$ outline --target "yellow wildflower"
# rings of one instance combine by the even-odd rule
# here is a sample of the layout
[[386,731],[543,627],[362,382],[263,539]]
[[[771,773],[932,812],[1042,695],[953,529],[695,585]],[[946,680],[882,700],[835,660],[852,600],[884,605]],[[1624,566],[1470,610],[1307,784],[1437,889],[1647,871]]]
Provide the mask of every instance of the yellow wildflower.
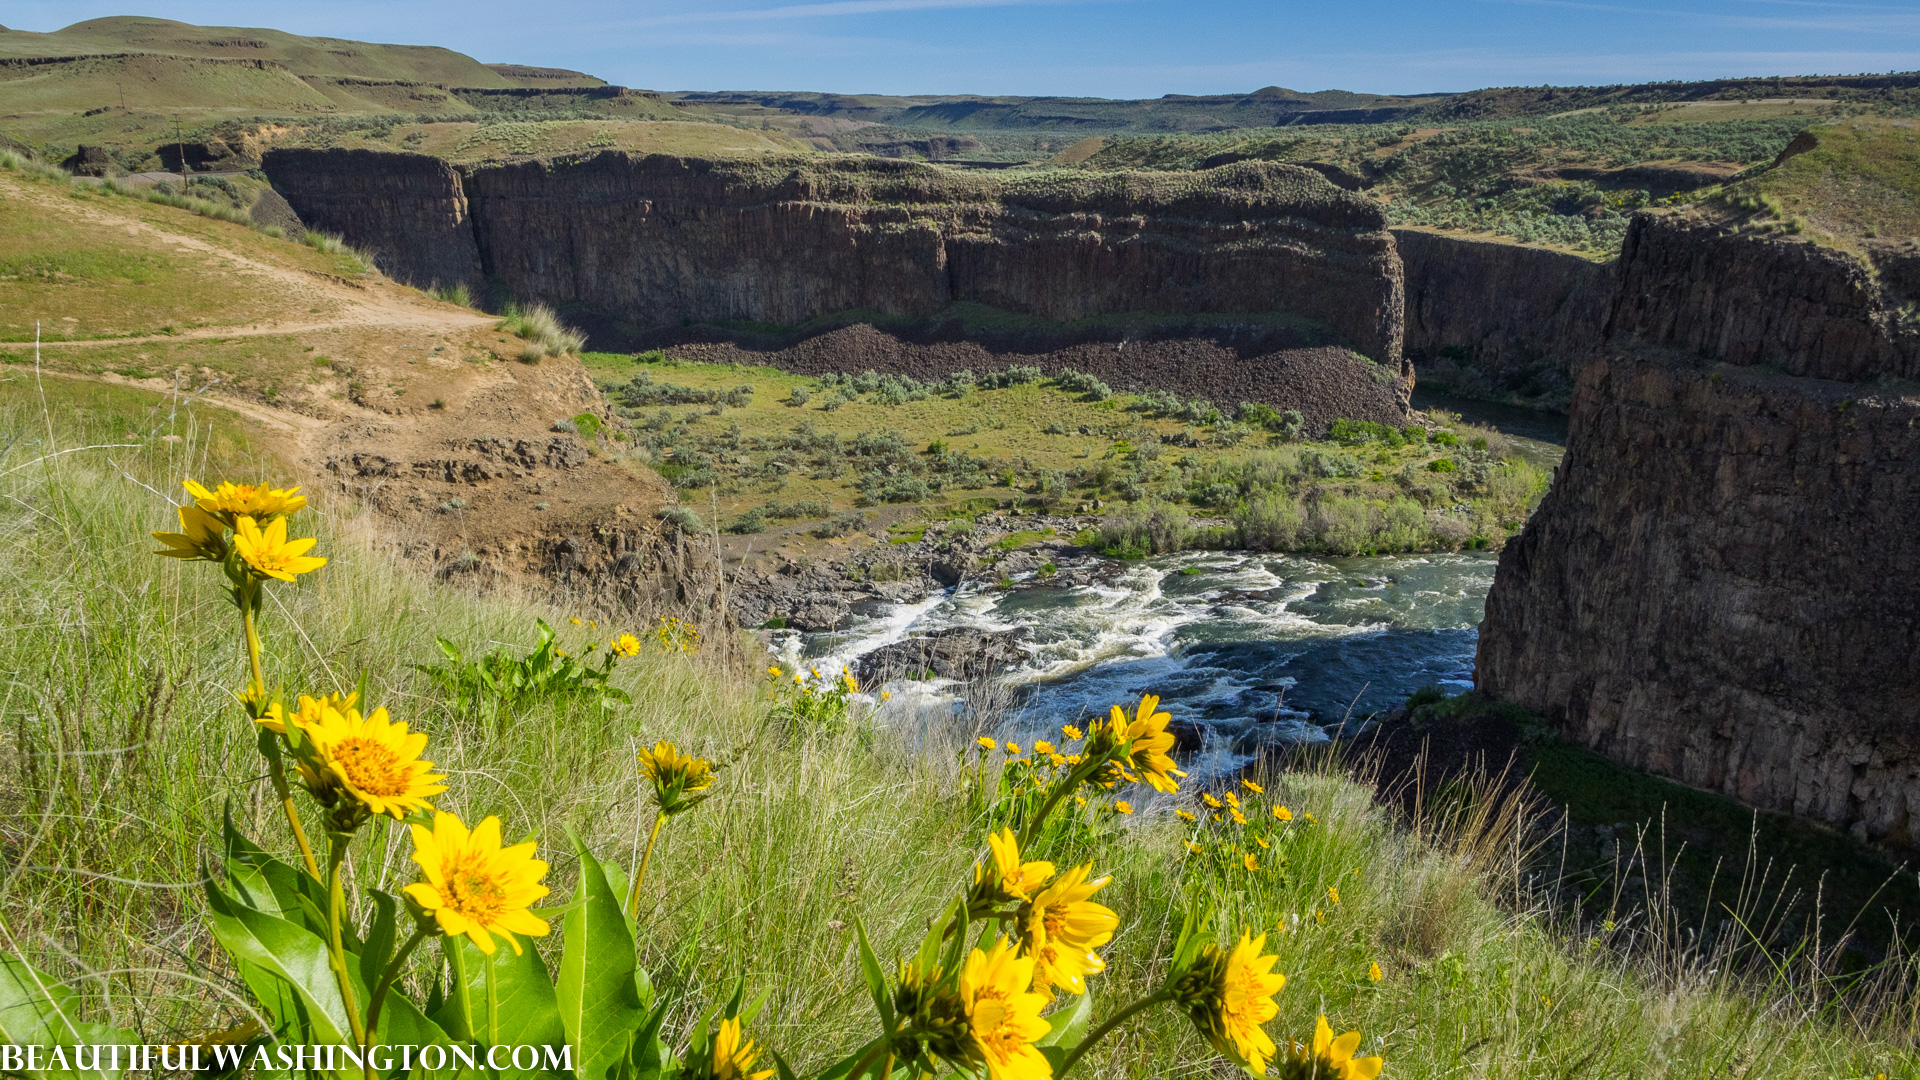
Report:
[[1228,790],[1222,797],[1227,805],[1236,809],[1240,807],[1240,801],[1236,793]]
[[269,520],[293,513],[305,507],[307,501],[297,486],[286,489],[274,489],[264,484],[257,485],[222,482],[212,491],[193,481],[183,481],[183,487],[193,497],[198,508],[222,520],[230,527],[236,526],[238,518],[245,516],[260,520]]
[[613,652],[620,656],[630,658],[639,654],[641,646],[639,640],[633,634],[623,634],[611,640],[610,646]]
[[882,690],[880,697],[883,702],[891,700],[891,692]]
[[1221,801],[1211,793],[1202,793],[1202,802],[1209,807],[1217,809],[1223,805]]
[[534,857],[535,845],[530,842],[502,848],[500,819],[489,815],[470,831],[454,814],[436,812],[432,829],[417,824],[410,827],[415,848],[413,858],[420,866],[428,881],[407,886],[405,892],[420,908],[432,915],[442,934],[464,935],[486,955],[495,953],[494,933],[505,937],[517,956],[522,950],[515,936],[545,937],[550,931],[548,923],[526,910],[550,891],[540,882],[549,864]]
[[1257,872],[1259,868],[1258,860],[1252,852],[1248,852],[1243,855],[1243,868],[1249,872]]
[[358,691],[343,695],[336,693],[316,698],[302,694],[298,699],[296,712],[289,716],[283,705],[277,701],[268,706],[264,715],[255,721],[262,727],[276,734],[286,735],[286,722],[290,720],[298,727],[303,729],[319,723],[323,710],[329,709],[357,717],[357,713],[352,711],[358,700]]
[[227,549],[225,523],[195,505],[176,507],[181,527],[181,533],[171,533],[156,531],[150,535],[167,546],[154,554],[172,558],[219,562],[225,560]]
[[1262,849],[1270,849],[1270,843],[1263,837],[1255,835],[1254,840]]
[[1018,955],[1007,938],[1000,938],[988,953],[974,948],[961,971],[959,988],[971,1035],[986,1064],[989,1080],[1045,1080],[1052,1075],[1052,1066],[1033,1044],[1050,1032],[1050,1024],[1039,1015],[1049,998],[1030,990],[1035,960]]
[[1327,892],[1330,900],[1334,905],[1338,905],[1342,902],[1337,887],[1332,886],[1327,886]]
[[1069,724],[1062,727],[1062,731],[1063,735],[1067,741],[1076,741],[1082,738],[1082,730],[1073,725]]
[[1016,835],[1010,827],[988,837],[990,857],[986,863],[977,863],[975,867],[976,892],[984,898],[997,902],[1016,901],[1024,903],[1031,901],[1036,891],[1055,875],[1055,865],[1045,861],[1022,862]]
[[1244,787],[1256,795],[1260,794],[1264,794],[1264,788],[1250,779],[1246,778],[1242,778],[1241,782]]
[[1317,925],[1325,925],[1327,920],[1324,910],[1320,909],[1315,909],[1314,914],[1314,918]]
[[1184,809],[1177,809],[1175,812],[1177,817],[1190,822],[1194,822],[1198,820],[1193,813]]
[[1077,754],[1072,754],[1065,757],[1066,762],[1070,765],[1079,765],[1082,761],[1084,756]]
[[1075,800],[1076,807],[1084,808],[1087,804],[1085,797],[1076,795]]
[[654,802],[662,814],[673,815],[690,808],[704,799],[715,778],[711,763],[708,759],[681,754],[671,742],[660,741],[650,750],[644,750],[636,757],[641,771],[651,782],[654,789]]
[[260,576],[291,582],[297,575],[317,570],[328,562],[325,558],[304,555],[317,541],[313,537],[288,541],[286,518],[274,518],[263,532],[250,516],[240,516],[237,520],[234,547],[244,561]]
[[1230,954],[1211,944],[1176,985],[1180,1001],[1198,1028],[1216,1050],[1257,1074],[1262,1073],[1277,1048],[1261,1026],[1278,1012],[1273,996],[1285,987],[1286,975],[1272,971],[1278,957],[1263,954],[1265,934],[1255,939],[1245,930]]
[[1375,1080],[1381,1072],[1383,1061],[1380,1057],[1358,1058],[1352,1057],[1361,1042],[1361,1034],[1355,1030],[1334,1038],[1325,1016],[1317,1018],[1315,1033],[1311,1047],[1296,1042],[1290,1047],[1287,1075],[1310,1076],[1331,1080]]
[[996,740],[985,736],[981,736],[976,740],[978,745],[984,749],[989,750],[996,749],[998,745]]
[[1383,972],[1380,966],[1377,962],[1370,962],[1368,973],[1369,980],[1373,982],[1380,982],[1383,978]]
[[1293,814],[1290,809],[1283,805],[1275,805],[1272,809],[1272,813],[1275,818],[1283,822],[1289,822],[1293,820]]
[[1019,756],[1022,752],[1018,744],[1010,741],[1005,744],[1006,752],[1011,755]]
[[1194,854],[1201,854],[1204,850],[1200,844],[1189,841],[1186,845],[1188,851]]
[[1118,800],[1113,804],[1116,812],[1123,814],[1132,814],[1132,807],[1129,802],[1122,800]]
[[1116,739],[1125,739],[1130,747],[1129,762],[1151,786],[1160,791],[1169,793],[1177,790],[1177,777],[1184,776],[1169,755],[1175,744],[1175,736],[1166,729],[1171,717],[1170,713],[1156,711],[1160,700],[1156,695],[1143,695],[1131,721],[1118,705],[1112,707],[1110,722]]
[[711,1049],[711,1080],[763,1080],[774,1075],[775,1069],[751,1070],[759,1050],[752,1040],[743,1038],[739,1017],[728,1017],[721,1021],[715,1034]]
[[1103,971],[1106,964],[1093,950],[1111,941],[1119,923],[1116,912],[1090,900],[1091,896],[1110,882],[1110,877],[1087,881],[1092,868],[1090,863],[1066,871],[1022,909],[1015,922],[1022,929],[1022,953],[1035,959],[1033,990],[1050,998],[1054,985],[1076,994],[1085,993],[1085,976]]
[[577,617],[569,617],[569,623],[575,627],[584,625],[583,621]]
[[1234,807],[1229,811],[1233,819],[1237,824],[1245,825],[1249,822],[1238,807]]
[[1303,812],[1302,817],[1303,822],[1309,824],[1317,823],[1317,820],[1311,812]]
[[1033,743],[1033,748],[1036,754],[1051,756],[1055,755],[1055,747],[1049,742],[1044,740],[1040,740]]
[[782,670],[776,666],[769,666],[768,673],[770,677],[779,678],[782,674]]
[[[445,776],[431,773],[434,764],[419,757],[428,740],[425,733],[409,732],[406,722],[392,722],[383,707],[364,717],[350,708],[342,710],[320,702],[311,723],[296,719],[305,738],[299,768],[303,781],[319,802],[333,811],[335,828],[350,832],[369,814],[390,816],[398,820],[417,810],[431,809],[428,797],[448,790],[436,782]],[[341,794],[352,800],[351,805],[342,801]]]

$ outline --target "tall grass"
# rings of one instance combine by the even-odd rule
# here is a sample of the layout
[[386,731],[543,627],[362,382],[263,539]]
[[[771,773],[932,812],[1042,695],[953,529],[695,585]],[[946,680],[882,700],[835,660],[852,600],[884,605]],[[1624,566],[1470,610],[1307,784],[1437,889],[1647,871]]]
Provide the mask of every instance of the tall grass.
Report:
[[585,348],[585,335],[562,324],[552,309],[540,303],[524,308],[510,304],[498,329],[527,340],[521,359],[529,363],[536,362],[546,356],[577,355]]
[[[268,602],[269,671],[292,692],[350,686],[365,671],[373,700],[432,735],[428,753],[454,781],[443,803],[469,820],[497,812],[511,835],[536,832],[558,896],[570,889],[569,829],[603,856],[630,859],[641,818],[633,751],[663,737],[723,762],[715,796],[664,834],[641,901],[642,961],[660,986],[688,1003],[667,1025],[673,1041],[739,980],[772,994],[755,1034],[802,1067],[820,1067],[874,1033],[855,958],[854,920],[864,922],[883,954],[898,953],[965,881],[984,832],[961,789],[957,752],[980,725],[1026,739],[1073,717],[1026,717],[999,698],[982,718],[895,710],[837,736],[803,738],[773,717],[752,665],[715,651],[651,655],[617,669],[633,706],[614,710],[536,706],[486,720],[454,709],[411,664],[432,662],[436,633],[472,650],[531,641],[536,615],[569,630],[569,649],[631,626],[570,627],[566,611],[510,590],[468,594],[404,564],[373,520],[322,490],[301,517],[333,562]],[[151,1041],[176,1041],[237,1020],[244,992],[203,929],[194,888],[225,811],[272,849],[290,850],[232,692],[245,682],[230,611],[200,568],[150,556],[147,530],[173,525],[169,503],[180,477],[285,478],[277,447],[220,417],[125,388],[50,382],[47,398],[16,372],[0,383],[0,429],[19,434],[0,454],[0,669],[0,922],[0,945],[74,980],[92,1004]],[[1373,778],[1324,759],[1267,778],[1270,794],[1319,820],[1284,848],[1286,872],[1211,880],[1182,860],[1187,827],[1163,800],[1143,804],[1116,837],[1042,855],[1067,866],[1089,858],[1116,882],[1100,895],[1123,919],[1096,991],[1103,1010],[1144,990],[1161,975],[1184,909],[1209,908],[1222,928],[1264,930],[1289,979],[1270,1031],[1300,1036],[1324,1010],[1340,1030],[1360,1028],[1393,1077],[1864,1077],[1913,1074],[1919,1030],[1906,962],[1896,958],[1850,995],[1835,995],[1809,964],[1689,949],[1677,930],[1668,949],[1628,948],[1559,914],[1528,803],[1483,778],[1399,823],[1375,802]],[[1188,1077],[1212,1057],[1182,1017],[1163,1011],[1136,1020],[1099,1048],[1090,1075]],[[352,881],[391,888],[411,878],[404,837],[390,825],[382,843],[362,844]]]
[[307,229],[301,237],[301,242],[319,252],[338,257],[358,273],[367,273],[375,269],[372,257],[347,244],[340,236]]

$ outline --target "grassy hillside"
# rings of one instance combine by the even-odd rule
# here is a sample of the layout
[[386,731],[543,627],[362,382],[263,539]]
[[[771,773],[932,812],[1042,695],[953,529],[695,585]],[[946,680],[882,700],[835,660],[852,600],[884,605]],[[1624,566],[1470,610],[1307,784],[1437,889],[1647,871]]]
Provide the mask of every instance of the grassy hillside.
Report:
[[1777,118],[1672,122],[1671,110],[1622,108],[1541,119],[1474,122],[1445,127],[1408,124],[1227,133],[1188,137],[1111,137],[1070,155],[1077,167],[1095,169],[1189,169],[1241,158],[1321,162],[1338,167],[1372,196],[1386,202],[1392,223],[1495,234],[1607,256],[1616,250],[1632,209],[1676,200],[1775,158],[1809,122],[1830,118],[1841,106],[1805,105]]
[[[889,959],[919,940],[925,917],[968,882],[991,818],[965,794],[962,750],[979,731],[1026,742],[1075,717],[1024,717],[987,710],[934,718],[876,702],[842,735],[798,729],[777,710],[750,651],[736,662],[723,641],[645,654],[615,669],[633,704],[615,708],[535,702],[491,718],[459,708],[411,665],[434,662],[436,634],[467,648],[529,644],[536,616],[560,627],[568,650],[644,622],[569,625],[570,611],[504,592],[475,597],[401,568],[369,519],[336,497],[302,514],[330,565],[276,595],[266,614],[269,670],[293,688],[332,688],[366,675],[371,696],[430,737],[430,751],[455,788],[435,801],[471,820],[492,812],[538,843],[557,896],[566,896],[577,870],[563,838],[570,828],[602,855],[624,862],[639,824],[634,749],[662,738],[725,762],[712,798],[666,830],[640,901],[641,961],[661,992],[682,1003],[667,1020],[671,1046],[741,981],[770,1000],[749,1033],[805,1069],[823,1067],[875,1030],[852,944],[856,917]],[[1310,767],[1261,777],[1267,794],[1241,793],[1256,812],[1284,803],[1296,816],[1267,846],[1175,817],[1216,784],[1187,783],[1175,798],[1133,797],[1133,813],[1031,852],[1067,865],[1085,860],[1115,879],[1099,896],[1122,920],[1093,989],[1096,1017],[1156,985],[1181,911],[1207,911],[1226,934],[1260,931],[1288,979],[1269,1032],[1301,1038],[1321,1012],[1386,1060],[1387,1077],[1704,1076],[1733,1066],[1747,1079],[1906,1076],[1918,1067],[1906,959],[1895,959],[1862,983],[1827,979],[1821,955],[1760,952],[1727,934],[1705,949],[1682,927],[1569,923],[1555,906],[1551,861],[1515,861],[1536,846],[1517,804],[1465,785],[1443,807],[1400,822],[1372,803],[1370,773]],[[245,1018],[245,991],[207,934],[194,881],[225,806],[272,851],[291,847],[258,774],[253,736],[228,699],[245,666],[203,567],[152,558],[145,531],[172,523],[170,497],[180,476],[286,479],[275,441],[212,410],[146,392],[15,375],[0,381],[0,425],[31,434],[0,449],[0,606],[14,631],[0,637],[0,659],[15,676],[1,696],[0,793],[16,808],[0,901],[10,949],[89,989],[84,1007],[153,1041],[184,1041]],[[1083,1076],[1187,1077],[1213,1057],[1183,1015],[1161,1008],[1127,1023],[1087,1061]],[[399,833],[358,849],[351,880],[394,887],[410,878]],[[1238,843],[1260,853],[1257,870],[1186,852]],[[437,951],[426,947],[406,972],[408,987],[436,978]]]
[[1713,202],[1736,210],[1749,211],[1846,248],[1877,240],[1898,243],[1920,236],[1920,120],[1861,120],[1837,125],[1816,127],[1792,145],[1794,152],[1778,165],[1723,188]]
[[139,52],[189,57],[230,58],[273,62],[301,76],[327,76],[410,81],[456,86],[507,87],[519,84],[486,65],[460,53],[440,47],[381,44],[333,38],[307,37],[265,28],[211,27],[145,17],[120,16],[83,21],[50,33],[9,30],[0,34],[0,57],[50,57]]

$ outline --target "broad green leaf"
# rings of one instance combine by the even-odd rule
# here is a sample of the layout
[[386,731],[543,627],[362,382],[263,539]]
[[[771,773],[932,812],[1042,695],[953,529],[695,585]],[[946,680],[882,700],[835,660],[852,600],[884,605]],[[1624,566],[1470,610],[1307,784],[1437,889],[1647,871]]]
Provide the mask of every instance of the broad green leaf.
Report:
[[[292,1001],[280,994],[259,994],[276,1013],[274,1018],[284,1040],[302,1044],[349,1044],[351,1029],[323,939],[294,922],[250,908],[211,883],[205,888],[209,903],[209,918],[215,937],[231,956],[261,973],[281,980],[293,990]],[[258,995],[261,989],[249,978]]]
[[[229,811],[223,824],[224,868],[234,890],[233,899],[256,910],[288,919],[317,934],[325,932],[323,912],[327,901],[325,886],[310,875],[263,850],[239,832],[233,823]],[[358,939],[349,931],[342,935],[350,951],[358,947]]]
[[[0,956],[0,1043],[23,1047],[44,1048],[35,1055],[46,1068],[20,1070],[20,1074],[33,1080],[117,1080],[120,1069],[74,1069],[71,1047],[138,1043],[137,1036],[81,1019],[79,1001],[71,989],[14,957]],[[59,1060],[48,1051],[62,1047]],[[60,1068],[61,1058],[69,1068]]]
[[1093,1013],[1093,993],[1090,985],[1087,990],[1065,1008],[1058,1010],[1045,1018],[1051,1027],[1050,1033],[1038,1040],[1038,1045],[1071,1048],[1078,1045],[1085,1035]]
[[635,945],[619,897],[612,891],[600,862],[575,837],[574,844],[581,864],[575,904],[563,920],[563,953],[555,989],[563,1028],[572,1050],[574,1066],[581,1080],[615,1080],[630,1064],[635,1034],[648,1017],[640,1001],[635,980]]
[[[560,1046],[568,1040],[560,1019],[554,985],[541,958],[530,942],[522,941],[523,954],[516,956],[511,947],[501,940],[490,959],[465,937],[447,937],[442,940],[443,949],[459,958],[450,964],[456,975],[464,977],[464,987],[456,986],[446,1005],[461,1014],[440,1016],[448,1031],[486,1046],[502,1045]],[[493,969],[495,1001],[489,1010],[486,981],[488,967]],[[501,1070],[501,1077],[533,1076],[545,1070]]]
[[[383,891],[369,888],[366,892],[374,907],[366,938],[357,955],[358,976],[362,984],[370,988],[377,985],[388,965],[396,946],[397,924],[400,905],[396,897]],[[369,999],[360,1002],[364,1010],[370,1003]]]

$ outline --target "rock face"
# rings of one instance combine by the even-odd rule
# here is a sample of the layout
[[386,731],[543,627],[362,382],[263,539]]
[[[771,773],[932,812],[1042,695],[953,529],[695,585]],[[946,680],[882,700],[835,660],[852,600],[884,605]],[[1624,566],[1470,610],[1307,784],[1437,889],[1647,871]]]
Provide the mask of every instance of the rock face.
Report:
[[989,677],[1023,661],[1027,656],[1018,643],[1026,634],[1025,629],[991,632],[955,627],[889,644],[861,657],[857,666],[856,676],[861,686],[877,686],[894,679],[933,676],[964,681]]
[[308,226],[341,235],[351,244],[371,253],[381,270],[393,278],[423,288],[464,284],[477,288],[484,280],[473,226],[459,174],[449,164],[430,156],[361,150],[295,149],[275,149],[266,154],[266,166],[276,188]]
[[[275,150],[264,167],[302,219],[374,251],[383,269],[417,285],[467,283],[470,288],[594,312],[631,327],[668,333],[690,323],[749,322],[792,327],[829,315],[848,321],[927,320],[967,303],[1028,320],[1012,330],[1096,337],[1124,353],[1130,319],[1211,317],[1211,332],[1240,336],[1255,352],[1235,359],[1256,366],[1289,349],[1338,346],[1370,357],[1379,389],[1368,391],[1367,418],[1404,418],[1411,373],[1401,358],[1402,290],[1400,263],[1380,207],[1305,168],[1248,161],[1198,173],[1093,174],[1077,179],[992,177],[885,159],[724,162],[610,152],[579,160],[461,167],[421,155]],[[1096,333],[1072,324],[1108,319]]]
[[1563,410],[1571,397],[1574,366],[1596,349],[1615,284],[1613,268],[1576,255],[1513,243],[1482,240],[1412,228],[1392,230],[1405,268],[1406,286],[1405,350],[1423,380],[1477,398],[1517,398],[1525,402]]
[[1804,815],[1896,847],[1920,845],[1920,398],[1911,387],[1920,335],[1853,257],[1803,242],[1754,238],[1685,216],[1642,214],[1630,226],[1602,354],[1582,367],[1571,411],[1568,451],[1551,491],[1522,534],[1502,555],[1481,633],[1475,680],[1482,690],[1547,714],[1569,735],[1618,760],[1762,808]]

